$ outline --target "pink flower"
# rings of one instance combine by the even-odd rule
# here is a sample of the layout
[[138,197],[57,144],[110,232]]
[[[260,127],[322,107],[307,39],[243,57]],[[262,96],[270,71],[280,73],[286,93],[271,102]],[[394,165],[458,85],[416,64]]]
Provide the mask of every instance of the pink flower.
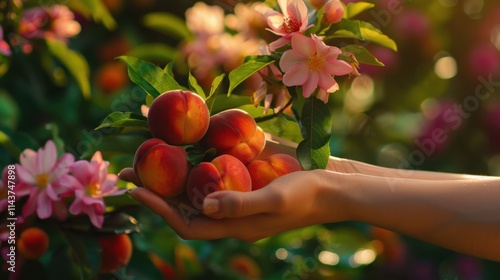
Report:
[[90,161],[80,160],[75,162],[69,167],[73,177],[66,177],[62,184],[74,190],[75,198],[69,209],[72,214],[77,215],[81,213],[87,214],[94,226],[101,228],[104,220],[105,206],[103,197],[113,195],[123,194],[126,190],[121,190],[115,185],[118,179],[117,175],[113,174],[108,174],[108,170],[109,162],[103,160],[100,152],[96,152]]
[[194,6],[186,10],[185,16],[188,29],[198,36],[204,37],[222,33],[224,32],[224,10],[219,6],[210,6],[202,2],[197,2]]
[[293,34],[291,41],[292,49],[284,52],[279,64],[281,69],[284,73],[283,78],[283,83],[288,86],[302,86],[303,94],[305,98],[310,97],[317,87],[329,93],[338,90],[338,85],[332,76],[349,74],[353,69],[347,62],[337,59],[342,52],[339,48],[326,45],[321,38],[313,34],[311,38],[305,36],[301,34]]
[[273,10],[263,13],[268,23],[271,32],[282,37],[269,44],[270,50],[273,51],[285,45],[290,41],[293,34],[299,33],[301,34],[313,25],[308,25],[308,12],[307,7],[303,0],[278,0],[278,4],[282,12],[283,13]]
[[335,24],[341,20],[344,14],[344,7],[340,0],[330,0],[325,4],[324,9],[325,17],[327,22],[331,24]]
[[66,42],[66,39],[75,36],[80,32],[81,28],[80,24],[74,20],[74,15],[72,11],[70,11],[68,7],[61,5],[56,5],[48,7],[39,7],[26,10],[24,12],[20,22],[20,32],[22,37],[29,38],[50,38],[64,42]]
[[23,216],[27,217],[36,211],[39,218],[44,219],[49,217],[54,213],[60,219],[66,218],[66,210],[65,203],[60,199],[70,191],[70,190],[61,185],[59,181],[68,176],[69,167],[74,161],[74,157],[70,154],[65,154],[58,159],[56,148],[53,141],[49,140],[45,145],[45,147],[40,149],[36,152],[30,149],[24,150],[20,156],[20,164],[16,165],[16,172],[19,179],[19,183],[16,187],[16,195],[20,197],[30,195],[23,209]]
[[0,27],[0,53],[4,55],[9,56],[11,55],[11,51],[9,46],[7,42],[2,38],[4,38],[3,29],[1,25]]

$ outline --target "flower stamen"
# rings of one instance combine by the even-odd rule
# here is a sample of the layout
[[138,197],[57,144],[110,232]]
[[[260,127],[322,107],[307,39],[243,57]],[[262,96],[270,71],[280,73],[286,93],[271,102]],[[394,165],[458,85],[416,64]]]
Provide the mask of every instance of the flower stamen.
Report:
[[324,59],[323,57],[318,55],[319,54],[315,54],[307,60],[307,66],[309,70],[317,72],[321,71],[324,67]]

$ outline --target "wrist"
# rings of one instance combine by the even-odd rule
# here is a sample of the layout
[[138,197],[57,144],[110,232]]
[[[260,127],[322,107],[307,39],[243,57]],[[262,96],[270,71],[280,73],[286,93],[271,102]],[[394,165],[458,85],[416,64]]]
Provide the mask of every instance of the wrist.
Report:
[[318,189],[317,193],[316,202],[317,207],[315,208],[317,217],[320,217],[322,223],[328,223],[352,220],[354,216],[354,200],[349,195],[348,191],[353,182],[353,178],[354,174],[349,174],[334,172],[326,170],[315,170],[313,171],[317,178]]

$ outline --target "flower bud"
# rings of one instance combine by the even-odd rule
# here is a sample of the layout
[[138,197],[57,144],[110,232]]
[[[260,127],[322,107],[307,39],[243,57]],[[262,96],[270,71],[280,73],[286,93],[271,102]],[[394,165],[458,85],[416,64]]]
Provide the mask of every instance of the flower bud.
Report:
[[339,0],[330,0],[325,4],[324,9],[324,17],[328,23],[333,24],[339,22],[342,18],[344,14],[344,7],[341,1]]

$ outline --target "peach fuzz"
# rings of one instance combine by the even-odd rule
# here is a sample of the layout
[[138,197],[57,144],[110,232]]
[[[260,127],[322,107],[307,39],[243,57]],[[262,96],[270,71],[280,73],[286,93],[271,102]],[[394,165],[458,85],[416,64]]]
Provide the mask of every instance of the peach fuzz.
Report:
[[217,157],[210,162],[203,162],[193,168],[188,176],[186,188],[187,196],[195,208],[200,209],[202,208],[203,201],[206,196],[213,192],[225,190],[230,190],[246,192],[251,191],[251,178],[244,164],[236,158],[230,155],[225,154]]
[[265,145],[265,136],[263,131],[256,123],[252,116],[240,109],[229,109],[216,114],[211,117],[209,127],[204,137],[201,139],[200,144],[204,149],[215,148],[217,155],[228,154],[237,158],[245,164],[247,164],[256,158],[262,151]]
[[47,234],[42,230],[38,228],[34,227],[30,227],[22,232],[18,242],[18,248],[19,252],[24,258],[33,260],[38,259],[48,250],[49,246],[49,239]]
[[119,234],[115,235],[104,235],[97,238],[101,248],[101,262],[99,270],[100,272],[109,273],[120,269],[127,265],[131,259],[133,246],[130,237],[126,234]]
[[195,93],[190,91],[176,90],[172,90],[164,93],[157,97],[152,103],[149,109],[148,118],[149,129],[153,137],[164,140],[167,144],[180,146],[197,143],[204,135],[208,128],[210,116],[208,108],[202,98]]
[[264,159],[260,160],[255,160],[247,165],[247,169],[250,175],[252,182],[252,190],[256,190],[261,188],[267,185],[275,179],[286,174],[301,170],[301,167],[298,161],[293,157],[286,154],[273,154]]
[[134,171],[140,182],[143,187],[147,188],[163,198],[172,198],[181,194],[184,190],[187,177],[190,169],[190,165],[187,160],[185,151],[181,147],[169,145],[159,139],[153,138],[147,140],[139,146],[136,152],[134,160]]

